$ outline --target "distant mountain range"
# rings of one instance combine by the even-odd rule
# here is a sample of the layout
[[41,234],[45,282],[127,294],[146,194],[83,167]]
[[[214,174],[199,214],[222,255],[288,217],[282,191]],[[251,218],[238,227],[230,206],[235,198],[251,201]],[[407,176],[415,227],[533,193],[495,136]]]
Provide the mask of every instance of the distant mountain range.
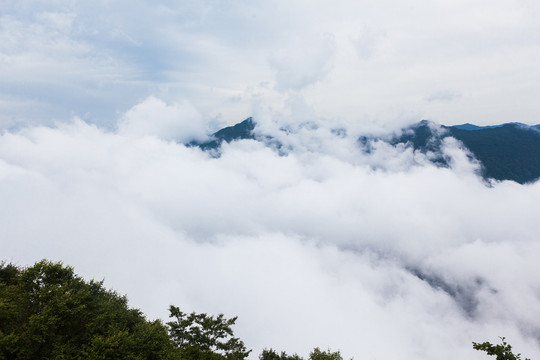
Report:
[[198,146],[204,150],[215,150],[219,148],[223,142],[231,142],[236,140],[247,139],[256,139],[253,131],[255,127],[255,123],[251,117],[233,126],[226,127],[216,132],[210,136],[211,140],[206,142],[198,143],[200,142],[192,142],[188,145],[194,146]]
[[[395,146],[401,144],[412,147],[416,151],[430,154],[430,159],[438,166],[448,166],[448,160],[441,151],[441,146],[445,138],[452,137],[460,141],[463,145],[481,165],[481,175],[484,179],[505,180],[510,180],[523,184],[533,182],[540,178],[540,125],[531,126],[519,123],[510,123],[493,126],[480,126],[469,124],[450,126],[441,126],[429,121],[424,120],[404,129],[397,135],[390,135],[386,137],[362,136],[358,138],[358,144],[364,151],[369,152],[374,141],[385,141]],[[226,127],[211,135],[211,140],[201,143],[193,142],[187,145],[198,146],[205,151],[217,151],[223,142],[230,142],[242,139],[251,139],[262,140],[254,135],[255,122],[251,117],[233,126]],[[272,137],[263,137],[265,141]]]

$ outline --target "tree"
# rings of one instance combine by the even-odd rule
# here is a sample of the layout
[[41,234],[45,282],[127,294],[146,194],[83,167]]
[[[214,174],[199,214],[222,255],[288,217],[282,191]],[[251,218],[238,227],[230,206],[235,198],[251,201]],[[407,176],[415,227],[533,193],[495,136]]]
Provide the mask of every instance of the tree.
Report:
[[341,357],[340,351],[333,352],[329,349],[326,351],[321,351],[317,346],[310,354],[310,360],[343,360],[342,355]]
[[292,355],[287,355],[286,352],[281,352],[281,354],[279,354],[275,351],[272,349],[264,349],[260,355],[259,356],[259,360],[303,360],[301,357],[296,354]]
[[168,336],[166,327],[159,321],[147,321],[138,309],[129,309],[126,297],[105,289],[102,282],[91,281],[87,282],[75,274],[72,268],[62,264],[43,260],[28,268],[20,268],[11,264],[0,263],[0,359],[140,359],[172,359],[179,358],[174,345]]
[[[488,342],[480,343],[473,342],[473,348],[480,351],[485,351],[489,355],[496,356],[496,360],[521,360],[521,354],[515,355],[512,351],[512,346],[506,342],[505,337],[500,337],[502,344],[494,345]],[[526,358],[525,360],[531,360]]]
[[171,318],[175,320],[167,323],[170,337],[179,349],[181,357],[185,359],[216,360],[224,359],[231,360],[244,360],[252,350],[247,350],[242,341],[238,338],[234,337],[231,326],[235,324],[237,317],[226,319],[222,313],[216,317],[208,315],[204,313],[200,314],[193,312],[190,314],[183,313],[178,307],[171,305],[169,309]]
[[[272,349],[264,349],[260,355],[258,360],[302,360],[304,359],[296,354],[292,355],[287,355],[286,352],[282,352],[279,354]],[[312,350],[309,356],[309,360],[343,360],[340,351],[333,352],[329,349],[326,351],[322,351],[317,347]]]
[[[0,262],[0,360],[58,359],[97,360],[245,360],[250,353],[239,338],[235,337],[232,328],[238,317],[228,319],[222,314],[215,316],[193,313],[185,314],[176,306],[170,306],[170,317],[174,319],[165,325],[160,321],[147,321],[140,310],[127,307],[127,298],[103,287],[103,281],[86,281],[74,273],[73,268],[62,264],[43,260],[30,267],[24,268]],[[259,360],[304,360],[299,356],[264,349]],[[316,347],[309,355],[309,360],[343,360],[340,352],[322,351]],[[522,360],[518,358],[501,360]]]

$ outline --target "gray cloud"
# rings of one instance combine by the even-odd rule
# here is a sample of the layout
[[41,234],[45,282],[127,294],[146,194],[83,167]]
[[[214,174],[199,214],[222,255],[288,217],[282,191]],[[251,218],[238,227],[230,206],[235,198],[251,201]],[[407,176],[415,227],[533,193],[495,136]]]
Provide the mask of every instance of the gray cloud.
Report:
[[[346,1],[330,6],[319,0],[316,4],[256,1],[220,4],[212,1],[188,1],[178,4],[141,1],[127,3],[102,1],[38,4],[23,0],[3,4],[0,33],[1,95],[12,103],[31,103],[35,105],[15,109],[8,104],[0,104],[0,119],[5,126],[50,123],[77,115],[106,128],[118,112],[124,112],[141,99],[154,94],[170,103],[189,98],[206,122],[220,115],[229,122],[249,116],[252,98],[262,96],[276,107],[282,106],[278,100],[291,89],[301,89],[308,103],[313,104],[318,113],[351,121],[366,117],[385,124],[410,111],[447,123],[463,122],[500,123],[515,118],[531,123],[536,121],[538,85],[536,66],[540,55],[537,6],[527,1],[514,2],[470,3],[452,6],[442,2],[424,2],[415,7],[400,2],[368,4]],[[467,96],[451,114],[436,101],[426,102],[426,89],[458,89]],[[231,102],[231,96],[240,96],[241,101]],[[265,82],[273,85],[266,88],[257,85]],[[509,98],[516,100],[506,108]]]
[[280,49],[270,59],[270,65],[276,72],[276,80],[279,88],[285,90],[300,90],[308,86],[316,83],[322,80],[331,70],[331,63],[336,51],[335,40],[333,34],[325,34],[321,36],[297,39],[289,47]]
[[434,101],[451,102],[456,100],[460,98],[462,93],[450,90],[440,90],[433,93],[426,97],[426,101],[430,102]]
[[376,32],[366,27],[353,41],[356,48],[358,54],[361,58],[366,59],[376,55],[377,49],[380,45],[381,41],[385,38],[386,34],[381,31]]

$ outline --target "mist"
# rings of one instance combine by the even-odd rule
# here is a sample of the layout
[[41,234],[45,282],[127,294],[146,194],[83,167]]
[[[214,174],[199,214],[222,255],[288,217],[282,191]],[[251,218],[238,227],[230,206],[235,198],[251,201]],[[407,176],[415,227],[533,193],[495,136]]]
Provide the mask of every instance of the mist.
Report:
[[[169,304],[184,310],[239,317],[234,330],[256,358],[264,347],[306,356],[313,347],[340,349],[345,359],[482,359],[486,355],[473,350],[471,342],[498,341],[501,335],[527,358],[540,358],[540,223],[538,219],[540,184],[488,181],[479,176],[481,166],[456,139],[444,138],[441,149],[449,167],[434,165],[430,154],[385,141],[425,118],[439,124],[495,125],[513,121],[537,125],[540,108],[540,2],[531,0],[491,1],[304,1],[121,1],[66,2],[0,1],[0,259],[25,267],[45,258],[66,263],[87,279],[104,279],[105,286],[127,295],[130,305],[140,309],[150,318],[167,320]],[[209,134],[253,116],[256,138],[270,141],[240,140],[208,152],[186,144],[208,140]],[[364,135],[372,139],[367,150],[357,140]]]
[[[156,98],[148,98],[117,117],[117,129],[99,127],[77,118],[50,126],[31,126],[4,132],[0,138],[1,247],[3,259],[24,266],[44,258],[69,264],[85,278],[105,279],[105,286],[127,295],[130,305],[141,309],[148,317],[166,319],[170,303],[189,311],[240,317],[234,331],[252,351],[251,358],[255,359],[264,347],[305,355],[314,347],[340,349],[345,358],[398,359],[478,359],[484,356],[472,350],[471,341],[497,341],[503,335],[528,358],[540,356],[540,286],[538,281],[540,248],[537,206],[540,201],[540,184],[521,185],[510,181],[488,183],[478,176],[478,166],[455,139],[446,139],[442,151],[451,159],[449,168],[437,167],[423,154],[378,140],[368,154],[356,142],[362,129],[302,111],[306,118],[300,122],[289,113],[255,110],[256,132],[279,136],[285,153],[250,139],[223,145],[219,157],[181,143],[202,136],[200,117],[188,103],[168,105]],[[332,131],[340,124],[342,131]]]

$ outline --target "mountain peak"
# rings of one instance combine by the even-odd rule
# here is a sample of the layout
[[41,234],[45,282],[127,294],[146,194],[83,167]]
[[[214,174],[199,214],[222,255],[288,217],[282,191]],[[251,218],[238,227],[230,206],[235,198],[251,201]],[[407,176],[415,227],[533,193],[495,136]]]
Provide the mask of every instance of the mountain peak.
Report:
[[[369,148],[369,142],[375,140],[384,141],[393,146],[400,144],[411,146],[414,150],[427,154],[430,160],[438,166],[449,166],[448,160],[443,153],[442,147],[443,141],[446,137],[452,137],[460,141],[481,164],[481,174],[484,179],[505,180],[512,180],[522,184],[536,181],[540,176],[540,125],[531,126],[515,122],[488,126],[480,126],[468,123],[460,125],[448,126],[442,126],[430,120],[423,120],[403,129],[401,133],[390,138],[362,136],[358,138],[357,146]],[[198,146],[203,150],[217,151],[223,142],[229,142],[245,139],[258,139],[266,142],[270,147],[269,136],[255,137],[254,132],[256,122],[250,117],[237,124],[223,128],[211,135],[211,140],[203,143],[191,142],[188,146]]]

